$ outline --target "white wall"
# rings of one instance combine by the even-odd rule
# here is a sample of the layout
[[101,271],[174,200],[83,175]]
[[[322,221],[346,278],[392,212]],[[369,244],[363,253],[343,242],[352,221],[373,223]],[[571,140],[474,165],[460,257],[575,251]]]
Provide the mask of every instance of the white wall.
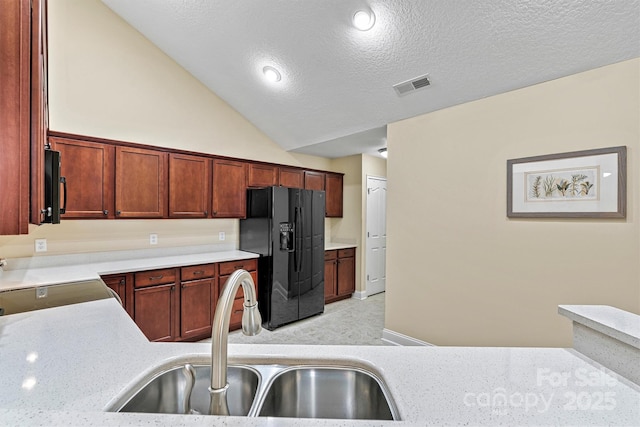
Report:
[[[438,345],[529,346],[571,346],[571,323],[557,314],[557,304],[606,304],[640,314],[640,206],[638,192],[640,156],[640,60],[636,59],[390,124],[388,128],[388,223],[386,328]],[[614,146],[628,146],[627,218],[623,220],[511,219],[506,218],[506,160],[515,158]]]

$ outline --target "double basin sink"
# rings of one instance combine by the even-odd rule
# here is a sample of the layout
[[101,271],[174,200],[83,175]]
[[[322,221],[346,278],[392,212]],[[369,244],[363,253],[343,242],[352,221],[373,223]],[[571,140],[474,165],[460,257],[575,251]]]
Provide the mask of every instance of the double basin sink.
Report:
[[[395,405],[382,380],[373,373],[360,367],[328,365],[304,365],[290,366],[273,364],[229,365],[227,398],[230,415],[242,416],[384,420],[399,420]],[[189,399],[189,382],[183,364],[170,367],[159,373],[149,380],[133,385],[121,400],[112,405],[111,411],[122,412],[166,413],[177,414],[192,413],[209,414],[210,365],[194,364],[195,380]]]

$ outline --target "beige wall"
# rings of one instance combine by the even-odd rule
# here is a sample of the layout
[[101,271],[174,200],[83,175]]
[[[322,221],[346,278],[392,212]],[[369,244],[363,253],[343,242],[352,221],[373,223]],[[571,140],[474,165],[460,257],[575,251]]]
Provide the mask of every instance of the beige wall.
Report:
[[[326,170],[333,170],[330,159],[286,152],[98,0],[57,0],[49,2],[49,82],[50,126],[52,130],[223,155]],[[9,258],[34,256],[34,240],[39,237],[48,239],[48,251],[42,255],[149,248],[149,233],[159,233],[158,247],[183,246],[205,244],[237,244],[238,220],[211,220],[159,220],[65,221],[59,225],[31,226],[29,234],[22,236],[0,236],[0,257]],[[218,241],[218,231],[226,231],[226,241]]]
[[68,132],[167,147],[173,147],[207,153],[323,169],[330,168],[329,159],[286,152],[128,24],[98,0],[55,0],[49,6],[49,79],[50,129],[57,131]]
[[[571,346],[571,323],[557,314],[557,304],[606,304],[640,314],[640,205],[638,191],[640,156],[640,60],[636,59],[394,123],[388,126],[388,235],[386,328],[438,345],[530,346]],[[574,220],[506,219],[506,161],[513,158],[614,146],[628,146],[628,211],[626,220]]]

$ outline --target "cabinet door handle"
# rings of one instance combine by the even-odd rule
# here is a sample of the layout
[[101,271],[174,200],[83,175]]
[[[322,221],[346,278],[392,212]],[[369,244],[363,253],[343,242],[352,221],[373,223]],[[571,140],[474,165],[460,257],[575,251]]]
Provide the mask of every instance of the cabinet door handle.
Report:
[[116,214],[117,216],[121,215],[121,210],[116,210]]
[[163,278],[165,276],[161,275],[159,276],[150,276],[149,279],[150,281],[155,280],[159,280]]
[[172,293],[173,291],[174,293],[175,288],[175,284],[173,287],[172,285],[170,289]]
[[217,215],[217,211],[215,210],[211,213],[213,213],[213,215]]
[[124,278],[122,279],[120,279],[119,284],[121,285],[125,285],[126,282]]
[[109,211],[107,210],[103,210],[103,213],[106,217],[108,215]]
[[206,209],[204,212],[205,217],[206,216],[208,215],[208,211]]

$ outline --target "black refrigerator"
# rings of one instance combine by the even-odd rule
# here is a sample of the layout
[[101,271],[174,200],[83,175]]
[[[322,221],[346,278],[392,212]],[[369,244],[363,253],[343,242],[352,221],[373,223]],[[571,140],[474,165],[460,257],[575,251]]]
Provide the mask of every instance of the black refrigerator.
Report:
[[259,307],[265,328],[272,330],[280,326],[324,312],[324,238],[325,192],[281,187],[267,187],[269,188],[247,190],[247,218],[240,220],[240,250],[259,254],[258,265],[259,284],[258,289]]

